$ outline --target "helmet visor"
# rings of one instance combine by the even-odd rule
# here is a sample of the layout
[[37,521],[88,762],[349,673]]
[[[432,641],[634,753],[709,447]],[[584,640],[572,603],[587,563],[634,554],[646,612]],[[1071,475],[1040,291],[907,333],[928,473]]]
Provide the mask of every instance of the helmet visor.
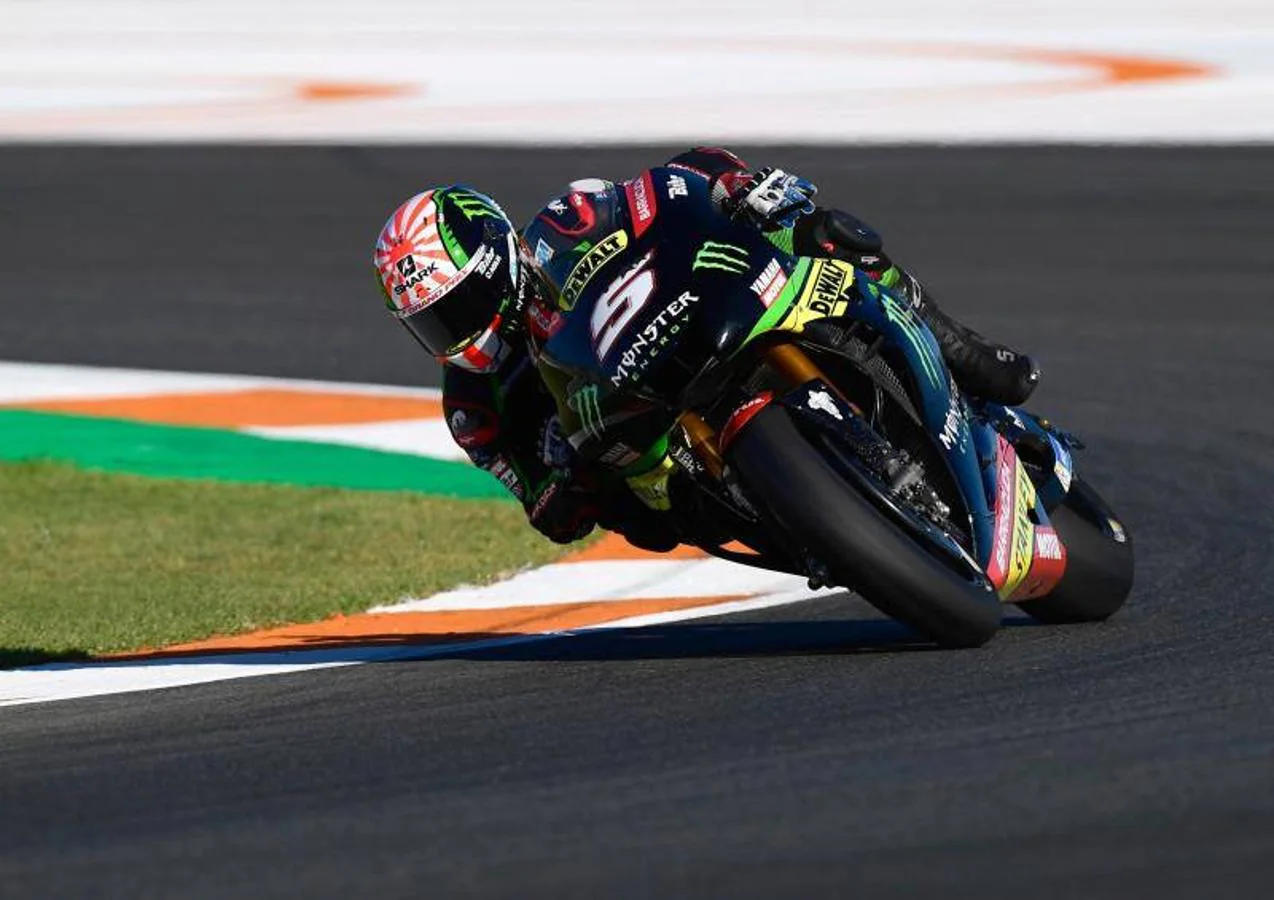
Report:
[[502,241],[494,245],[484,245],[452,279],[438,288],[422,301],[395,314],[428,352],[439,357],[455,353],[489,327],[515,289],[508,262],[506,242]]

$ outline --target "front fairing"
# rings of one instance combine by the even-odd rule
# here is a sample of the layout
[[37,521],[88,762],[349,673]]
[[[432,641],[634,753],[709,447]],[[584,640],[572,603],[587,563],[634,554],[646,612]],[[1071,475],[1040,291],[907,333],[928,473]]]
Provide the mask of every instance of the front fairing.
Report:
[[[729,220],[709,199],[706,180],[675,169],[654,169],[634,182],[616,188],[614,219],[587,240],[553,252],[542,267],[552,309],[546,337],[536,342],[537,358],[571,394],[588,385],[605,419],[612,397],[639,396],[672,412],[686,383],[713,361],[728,358],[744,344],[768,309],[776,305],[798,260],[778,250],[753,226]],[[528,247],[563,243],[561,234],[545,234],[550,225],[537,219],[524,235]]]

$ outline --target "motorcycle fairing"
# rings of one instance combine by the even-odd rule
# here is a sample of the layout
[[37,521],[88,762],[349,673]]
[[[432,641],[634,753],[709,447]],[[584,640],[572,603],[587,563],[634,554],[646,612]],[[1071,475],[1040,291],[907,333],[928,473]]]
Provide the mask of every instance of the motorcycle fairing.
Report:
[[991,553],[985,568],[1000,598],[1009,603],[1041,596],[1051,591],[1065,572],[1066,551],[1055,530],[1049,525],[1047,515],[1037,495],[1033,480],[1010,443],[998,433],[995,437],[996,454],[994,462],[995,486],[993,497],[994,523]]

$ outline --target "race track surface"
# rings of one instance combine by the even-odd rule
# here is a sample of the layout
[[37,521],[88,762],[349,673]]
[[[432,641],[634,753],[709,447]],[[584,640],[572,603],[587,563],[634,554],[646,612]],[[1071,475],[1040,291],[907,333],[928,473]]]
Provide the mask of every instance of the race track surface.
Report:
[[[1023,149],[777,150],[755,154],[813,177],[827,201],[853,208],[884,230],[889,246],[975,327],[1038,353],[1047,371],[1034,406],[1090,441],[1078,464],[1130,524],[1138,551],[1138,585],[1126,610],[1104,626],[1042,628],[1017,618],[986,649],[927,652],[851,597],[706,622],[554,640],[500,651],[4,710],[0,726],[0,896],[1005,897],[1264,897],[1274,874],[1274,686],[1271,538],[1274,527],[1274,306],[1274,156],[1269,149]],[[380,310],[365,257],[381,220],[398,200],[434,179],[467,178],[523,217],[570,175],[623,176],[660,157],[662,150],[4,148],[0,154],[0,358],[428,384],[435,374]]]

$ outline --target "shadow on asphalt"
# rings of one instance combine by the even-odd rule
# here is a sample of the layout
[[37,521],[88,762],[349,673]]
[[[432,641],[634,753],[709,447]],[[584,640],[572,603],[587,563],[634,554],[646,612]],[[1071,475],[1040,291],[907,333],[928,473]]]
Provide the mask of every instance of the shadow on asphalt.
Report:
[[[326,636],[276,647],[262,646],[247,652],[241,649],[163,651],[94,659],[83,653],[45,654],[38,650],[0,650],[0,669],[46,663],[150,663],[170,665],[249,664],[292,662],[420,662],[458,659],[487,662],[640,660],[698,658],[729,658],[922,652],[939,649],[899,623],[886,619],[679,623],[631,628],[602,628],[555,634],[533,633],[458,633],[427,635],[404,633],[367,634],[347,639]],[[1024,617],[1006,618],[1003,628],[1035,627],[1039,624]]]
[[581,661],[774,656],[912,652],[936,649],[897,622],[880,619],[862,620],[824,620],[820,621],[683,623],[620,629],[600,629],[504,646],[467,650],[460,648],[446,657],[488,661]]

